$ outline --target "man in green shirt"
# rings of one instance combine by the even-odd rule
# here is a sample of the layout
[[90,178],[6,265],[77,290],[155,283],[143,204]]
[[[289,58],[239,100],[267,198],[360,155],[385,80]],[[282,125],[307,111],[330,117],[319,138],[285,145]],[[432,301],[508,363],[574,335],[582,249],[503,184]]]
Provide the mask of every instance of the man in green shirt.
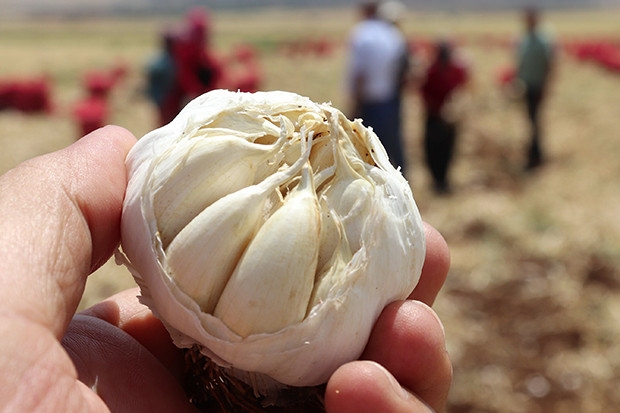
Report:
[[524,94],[531,131],[531,138],[526,169],[533,169],[543,164],[543,156],[541,148],[540,112],[548,86],[555,56],[553,41],[550,36],[539,29],[539,14],[536,9],[530,8],[525,11],[526,32],[519,43],[518,52],[517,78],[524,87]]

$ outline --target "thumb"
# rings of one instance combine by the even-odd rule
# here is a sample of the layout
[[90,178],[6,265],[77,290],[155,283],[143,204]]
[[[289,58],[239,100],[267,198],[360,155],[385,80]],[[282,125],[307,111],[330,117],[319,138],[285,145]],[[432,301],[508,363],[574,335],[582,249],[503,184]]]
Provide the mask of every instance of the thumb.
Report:
[[414,395],[401,387],[397,380],[381,365],[372,361],[355,361],[342,366],[333,374],[328,383],[325,396],[326,411],[344,413],[384,412],[397,413],[425,413],[433,411],[430,407]]
[[5,312],[29,319],[52,331],[57,338],[61,337],[79,302],[87,276],[92,270],[107,260],[119,241],[119,224],[126,181],[124,159],[135,139],[131,133],[119,127],[106,127],[92,133],[65,149],[26,161],[0,177],[0,242],[0,280],[5,287],[0,290],[0,301]]

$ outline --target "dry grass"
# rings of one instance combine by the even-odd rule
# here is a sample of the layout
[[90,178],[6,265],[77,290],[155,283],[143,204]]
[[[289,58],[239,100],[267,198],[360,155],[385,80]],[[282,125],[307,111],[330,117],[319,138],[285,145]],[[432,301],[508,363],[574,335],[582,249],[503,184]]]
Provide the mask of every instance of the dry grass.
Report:
[[[445,324],[448,346],[456,368],[449,412],[611,412],[620,401],[616,388],[620,380],[620,196],[620,141],[618,133],[620,77],[562,56],[557,81],[545,115],[549,163],[534,176],[521,173],[526,131],[518,105],[503,98],[494,84],[497,69],[511,61],[511,50],[487,42],[489,38],[509,38],[519,33],[519,18],[510,14],[446,15],[409,15],[405,29],[412,36],[432,36],[449,33],[460,39],[475,68],[474,84],[452,174],[455,191],[450,197],[436,197],[428,188],[429,179],[421,157],[419,104],[414,94],[407,98],[407,152],[412,164],[409,177],[423,217],[443,233],[451,248],[453,262],[449,279],[435,306]],[[153,127],[153,110],[140,94],[142,65],[156,47],[155,33],[166,20],[2,22],[0,41],[3,59],[0,77],[48,72],[54,80],[58,112],[53,116],[27,116],[9,112],[0,113],[0,173],[22,160],[66,146],[76,138],[76,131],[67,110],[80,95],[79,77],[86,69],[109,66],[120,59],[133,68],[123,88],[112,94],[112,122],[126,127],[139,137]],[[250,42],[260,47],[266,89],[286,89],[341,106],[345,105],[341,84],[345,58],[344,39],[355,17],[350,11],[290,13],[273,10],[260,13],[216,16],[215,45],[221,52],[240,42]],[[548,19],[559,38],[620,36],[617,11],[549,13]],[[134,283],[126,271],[109,262],[89,279],[82,308]],[[339,41],[335,54],[328,58],[305,57],[289,58],[278,53],[277,45],[287,39],[306,38],[328,37]]]

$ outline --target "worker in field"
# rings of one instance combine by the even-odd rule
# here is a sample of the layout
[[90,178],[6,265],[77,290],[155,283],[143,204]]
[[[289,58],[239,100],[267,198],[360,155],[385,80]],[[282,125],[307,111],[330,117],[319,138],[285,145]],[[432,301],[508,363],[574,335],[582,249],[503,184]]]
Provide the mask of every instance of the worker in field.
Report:
[[542,147],[542,135],[540,115],[547,96],[554,66],[555,56],[555,47],[551,36],[539,27],[540,13],[536,8],[529,8],[524,11],[525,33],[518,44],[517,55],[517,78],[523,89],[523,93],[530,129],[530,141],[527,156],[526,170],[531,170],[541,165],[545,159]]
[[401,135],[400,99],[408,58],[408,49],[406,40],[402,32],[393,22],[381,16],[378,2],[368,2],[361,6],[362,20],[353,28],[349,42],[349,60],[346,75],[346,84],[350,102],[349,116],[362,119],[364,124],[372,128],[383,144],[393,165],[402,169],[404,175],[406,166]]
[[163,42],[163,49],[158,57],[150,63],[147,70],[148,82],[147,90],[149,96],[156,104],[159,114],[159,121],[161,125],[169,123],[187,102],[204,93],[222,86],[223,72],[223,65],[215,54],[210,48],[211,31],[210,14],[202,8],[197,7],[188,12],[184,21],[180,28],[166,33]]
[[175,85],[177,73],[176,65],[174,60],[173,51],[175,35],[172,31],[168,30],[162,34],[161,41],[161,49],[157,55],[149,61],[146,70],[147,81],[146,90],[147,97],[156,105],[158,116],[158,122],[160,126],[167,124],[175,117],[179,110],[180,94],[180,89]]
[[174,55],[177,68],[177,79],[179,86],[183,93],[184,103],[208,91],[219,87],[222,79],[223,72],[222,63],[211,49],[211,16],[207,10],[198,7],[189,11],[186,16],[185,26],[175,44]]
[[455,52],[453,44],[446,40],[439,40],[435,47],[435,56],[427,70],[420,87],[424,111],[424,146],[425,160],[431,174],[434,190],[439,194],[447,194],[450,190],[448,175],[453,156],[462,114],[462,102],[459,97],[468,82],[469,76],[469,64]]

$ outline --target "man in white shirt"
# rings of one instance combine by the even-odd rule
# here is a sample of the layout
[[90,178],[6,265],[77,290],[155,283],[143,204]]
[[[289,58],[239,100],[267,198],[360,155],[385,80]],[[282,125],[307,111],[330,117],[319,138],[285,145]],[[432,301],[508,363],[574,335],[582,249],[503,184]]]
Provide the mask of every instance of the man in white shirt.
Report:
[[379,16],[377,1],[362,5],[363,20],[355,26],[351,34],[349,46],[350,52],[347,73],[347,85],[351,103],[350,116],[362,119],[365,125],[371,126],[384,145],[391,160],[395,167],[399,166],[404,170],[405,166],[401,138],[401,129],[400,102],[403,79],[408,66],[408,51],[406,39],[395,24]]

